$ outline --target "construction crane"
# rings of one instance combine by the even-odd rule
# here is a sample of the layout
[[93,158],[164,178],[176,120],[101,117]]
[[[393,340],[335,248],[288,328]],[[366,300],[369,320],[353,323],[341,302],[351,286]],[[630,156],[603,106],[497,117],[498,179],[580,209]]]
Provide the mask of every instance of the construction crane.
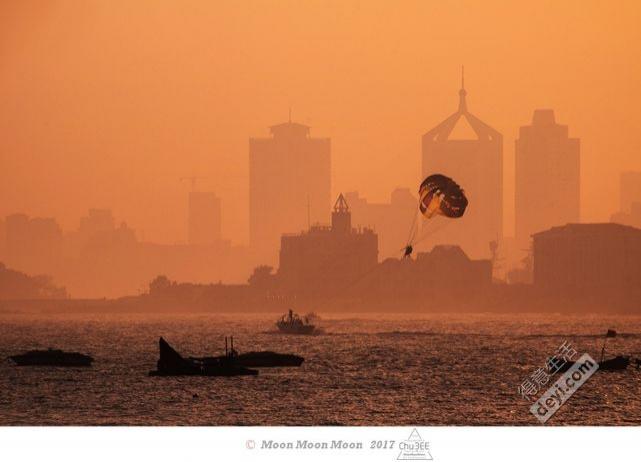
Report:
[[196,176],[191,176],[187,177],[181,177],[180,180],[181,182],[186,181],[190,181],[191,183],[191,188],[192,192],[196,190],[196,182],[199,180],[203,180],[207,178],[208,177]]

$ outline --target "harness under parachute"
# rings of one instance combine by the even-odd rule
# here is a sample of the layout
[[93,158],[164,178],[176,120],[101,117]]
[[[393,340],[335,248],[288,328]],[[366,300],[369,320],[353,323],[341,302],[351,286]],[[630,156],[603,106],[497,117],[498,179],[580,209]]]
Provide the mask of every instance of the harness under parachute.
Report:
[[459,218],[463,216],[468,205],[468,201],[463,190],[453,179],[441,174],[434,174],[427,177],[421,184],[419,190],[419,201],[417,215],[412,226],[407,244],[404,250],[404,258],[410,257],[413,250],[413,246],[427,236],[417,236],[417,217],[419,213],[426,219],[431,219],[439,215],[449,218]]

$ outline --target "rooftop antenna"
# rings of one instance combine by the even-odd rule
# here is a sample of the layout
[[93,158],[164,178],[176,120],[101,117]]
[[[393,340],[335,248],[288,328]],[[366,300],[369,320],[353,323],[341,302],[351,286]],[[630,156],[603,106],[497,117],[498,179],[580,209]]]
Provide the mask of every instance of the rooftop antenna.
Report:
[[466,92],[464,85],[464,67],[462,64],[461,69],[461,88],[459,91],[459,98],[460,96],[459,105],[459,112],[463,113],[467,111],[466,102],[465,98],[467,93]]
[[309,194],[307,194],[307,213],[308,229],[312,228],[311,227],[310,208],[310,201]]
[[292,110],[291,112],[291,105],[289,108],[289,115],[288,119],[290,124],[292,123],[291,114]]

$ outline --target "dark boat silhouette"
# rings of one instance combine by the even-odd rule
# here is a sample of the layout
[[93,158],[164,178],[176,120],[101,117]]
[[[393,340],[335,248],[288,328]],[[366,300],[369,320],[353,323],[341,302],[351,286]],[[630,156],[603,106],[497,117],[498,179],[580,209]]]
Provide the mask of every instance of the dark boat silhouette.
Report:
[[22,354],[8,357],[18,366],[45,366],[68,367],[90,367],[94,359],[90,356],[75,352],[65,352],[61,350],[50,348],[46,350],[32,350]]
[[606,371],[614,371],[625,370],[629,365],[631,361],[630,357],[626,356],[618,355],[614,357],[609,359],[605,359],[607,339],[617,337],[617,332],[613,329],[608,329],[605,336],[601,352],[601,357],[599,363],[599,369]]
[[616,356],[616,357],[599,362],[599,366],[600,370],[609,370],[613,371],[618,370],[625,370],[629,366],[630,362],[630,357],[626,356]]
[[287,314],[283,315],[276,323],[279,332],[286,334],[301,335],[309,335],[317,333],[316,326],[310,323],[308,318],[302,318],[290,309]]
[[[620,355],[613,358],[608,359],[604,359],[598,362],[599,366],[599,370],[604,371],[618,371],[627,369],[631,361],[629,356],[622,356]],[[575,364],[575,361],[566,361],[563,366],[558,369],[558,372],[565,372],[571,367]],[[550,361],[551,364],[554,361]]]
[[[285,354],[268,351],[252,351],[247,353],[235,354],[234,359],[236,364],[245,367],[265,368],[276,367],[298,367],[303,363],[304,358],[300,356],[292,354]],[[226,356],[219,356],[215,357],[189,358],[193,360],[200,361],[204,364],[215,363],[222,360]]]
[[204,361],[200,359],[192,358],[184,358],[165,341],[161,336],[159,342],[160,357],[157,363],[157,370],[148,372],[150,376],[223,376],[255,375],[259,374],[257,370],[247,368],[237,364],[233,354],[227,354],[226,356],[218,358],[210,358],[212,361]]
[[[604,371],[621,371],[627,369],[631,361],[629,356],[618,355],[612,358],[605,359],[606,347],[607,338],[613,338],[617,336],[617,332],[612,329],[608,329],[605,335],[602,349],[600,361],[598,360],[599,370]],[[558,370],[558,372],[564,372],[574,365],[576,361],[566,361]],[[548,360],[548,365],[552,364],[557,359],[553,357]]]

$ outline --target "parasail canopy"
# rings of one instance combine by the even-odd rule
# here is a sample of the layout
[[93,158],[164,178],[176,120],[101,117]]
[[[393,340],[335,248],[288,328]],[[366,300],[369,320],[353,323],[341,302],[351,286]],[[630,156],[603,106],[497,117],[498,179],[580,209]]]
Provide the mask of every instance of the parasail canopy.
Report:
[[442,215],[451,218],[461,218],[465,212],[468,202],[463,190],[453,179],[441,174],[434,174],[427,177],[421,184],[419,191],[419,210],[425,217],[430,218],[436,215]]

